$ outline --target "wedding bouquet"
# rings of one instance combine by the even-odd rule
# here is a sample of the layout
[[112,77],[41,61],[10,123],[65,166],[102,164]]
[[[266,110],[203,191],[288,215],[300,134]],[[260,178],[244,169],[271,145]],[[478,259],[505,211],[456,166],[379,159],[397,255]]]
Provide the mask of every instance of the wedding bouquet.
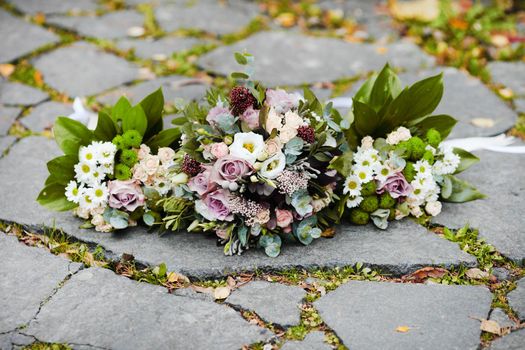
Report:
[[474,187],[454,176],[479,160],[464,150],[448,147],[442,143],[457,122],[451,116],[431,114],[443,95],[442,75],[427,78],[403,89],[398,78],[387,64],[379,74],[368,79],[354,97],[351,112],[343,117],[330,103],[323,105],[308,88],[301,94],[267,88],[249,79],[251,55],[236,53],[237,62],[247,67],[247,71],[231,73],[237,84],[226,94],[219,89],[209,89],[204,103],[191,102],[181,107],[171,129],[162,130],[163,97],[160,89],[133,107],[122,97],[112,109],[99,112],[97,128],[92,131],[79,122],[63,117],[58,118],[54,129],[55,139],[65,154],[47,163],[50,175],[38,199],[41,204],[56,210],[74,210],[75,215],[88,220],[84,226],[106,231],[122,229],[141,221],[148,226],[159,225],[162,229],[212,232],[224,246],[225,255],[239,254],[251,247],[262,247],[269,256],[278,256],[283,239],[295,239],[306,246],[323,235],[332,236],[334,226],[344,219],[361,226],[370,222],[385,230],[389,221],[410,216],[434,216],[440,213],[442,201],[463,202],[484,197]]

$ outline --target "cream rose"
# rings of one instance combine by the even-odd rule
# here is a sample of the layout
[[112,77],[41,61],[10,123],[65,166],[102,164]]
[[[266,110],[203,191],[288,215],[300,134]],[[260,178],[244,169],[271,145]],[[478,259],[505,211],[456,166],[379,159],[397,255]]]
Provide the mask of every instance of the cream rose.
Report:
[[158,149],[158,156],[162,164],[170,164],[173,160],[175,156],[175,151],[172,149],[167,147],[163,147]]
[[425,206],[425,210],[429,215],[433,216],[437,216],[441,212],[442,208],[442,203],[438,201],[430,201],[432,202],[427,202],[427,204]]
[[265,150],[268,156],[270,156],[270,157],[281,151],[282,147],[282,143],[281,143],[279,138],[271,138],[273,139],[268,139],[265,144],[266,144]]
[[145,170],[148,175],[154,175],[157,171],[159,167],[160,163],[160,160],[158,156],[150,155],[149,155],[141,162],[143,165]]
[[148,175],[146,171],[142,165],[141,164],[137,164],[133,167],[132,172],[133,170],[133,179],[136,180],[143,182],[146,182],[148,179]]
[[281,129],[279,134],[279,138],[282,143],[286,143],[296,136],[297,134],[297,129],[292,128],[287,126],[286,126]]
[[140,148],[137,153],[138,159],[141,160],[145,159],[148,155],[150,155],[151,150],[150,149],[147,145],[143,144],[141,144]]
[[361,143],[361,147],[364,149],[369,149],[373,148],[373,138],[369,136],[365,136],[362,140]]
[[271,108],[267,117],[267,119],[265,127],[267,132],[271,133],[273,129],[281,130],[282,126],[282,117],[277,114],[275,110]]

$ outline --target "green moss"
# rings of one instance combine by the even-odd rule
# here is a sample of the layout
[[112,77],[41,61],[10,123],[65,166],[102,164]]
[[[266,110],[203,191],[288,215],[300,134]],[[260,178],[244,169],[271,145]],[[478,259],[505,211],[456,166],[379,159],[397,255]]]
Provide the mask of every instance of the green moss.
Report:
[[352,209],[350,213],[350,221],[355,224],[358,225],[366,225],[369,221],[369,214],[366,212],[359,209]]
[[379,201],[377,195],[374,195],[370,196],[364,197],[363,201],[360,204],[359,208],[365,212],[370,213],[371,213],[378,209],[379,205]]
[[442,140],[441,134],[436,129],[432,128],[428,130],[426,134],[426,140],[428,143],[430,145],[435,148],[437,148],[441,142]]
[[114,173],[115,177],[119,180],[127,180],[131,178],[131,173],[130,169],[127,165],[123,164],[117,164],[115,167]]
[[396,200],[387,192],[386,192],[380,195],[379,205],[379,208],[385,209],[389,209],[394,207],[396,203]]
[[375,195],[377,187],[376,182],[372,180],[363,185],[362,184],[361,195],[364,196],[368,196]]
[[24,350],[69,350],[72,348],[65,344],[51,343],[36,342],[32,344],[21,348]]
[[405,179],[409,182],[413,181],[414,177],[415,177],[416,173],[413,162],[406,162],[406,165],[402,172]]

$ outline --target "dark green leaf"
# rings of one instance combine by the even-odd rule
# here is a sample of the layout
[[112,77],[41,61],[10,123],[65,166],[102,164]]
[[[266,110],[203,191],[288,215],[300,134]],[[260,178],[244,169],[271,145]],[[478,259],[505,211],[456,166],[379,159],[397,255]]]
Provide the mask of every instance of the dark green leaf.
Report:
[[461,180],[451,175],[447,175],[444,177],[449,179],[452,185],[452,190],[450,196],[447,198],[443,198],[444,201],[447,202],[461,203],[479,199],[485,198],[486,196],[477,190],[474,186],[463,180]]
[[354,125],[357,132],[363,137],[368,135],[372,136],[380,122],[379,118],[374,110],[366,104],[356,100],[354,100],[353,103]]
[[158,148],[171,146],[170,145],[181,137],[181,133],[180,129],[176,128],[167,129],[162,131],[149,140],[146,144],[150,147],[153,153],[157,152]]
[[452,117],[448,115],[435,115],[416,120],[409,124],[409,126],[415,126],[417,129],[417,134],[424,137],[429,129],[433,128],[440,132],[441,136],[443,140],[448,136],[458,121]]
[[350,175],[352,165],[353,157],[353,152],[349,151],[347,151],[340,156],[336,158],[332,161],[328,167],[329,169],[333,169],[343,176],[346,177]]
[[80,146],[82,145],[86,146],[90,144],[94,137],[93,132],[81,123],[72,119],[65,117],[58,117],[53,129],[55,140],[65,154],[70,154],[77,155]]
[[401,91],[401,84],[396,74],[390,68],[388,64],[386,64],[377,77],[370,93],[370,98],[368,104],[371,107],[377,112],[389,101],[396,97]]
[[369,103],[372,89],[377,78],[377,77],[376,73],[369,78],[367,79],[354,96],[353,99],[359,101],[363,103]]
[[98,120],[96,129],[94,131],[94,135],[98,140],[107,141],[111,141],[117,134],[117,130],[114,122],[110,116],[106,113],[101,111],[98,115]]
[[[164,98],[161,87],[154,92],[143,99],[140,104],[147,118],[147,130],[145,134],[145,139],[147,139],[158,133],[162,128],[162,114],[164,107]],[[161,127],[159,128],[159,123]]]
[[54,184],[47,185],[40,193],[37,199],[38,203],[47,208],[51,210],[58,211],[65,211],[70,210],[78,206],[74,203],[67,200],[65,196],[65,186],[57,183],[52,183]]
[[237,52],[234,53],[235,60],[236,60],[238,64],[242,65],[246,65],[248,62],[247,58],[241,53]]
[[111,111],[111,117],[115,123],[122,120],[127,111],[132,108],[131,104],[125,96],[122,96],[117,102],[114,106]]
[[455,172],[455,174],[460,173],[464,171],[470,167],[478,162],[479,162],[479,158],[467,151],[460,148],[455,148],[454,147],[453,152],[461,158],[460,164],[459,165]]
[[47,167],[49,172],[53,177],[53,183],[59,183],[65,185],[71,180],[73,180],[75,175],[74,167],[78,162],[78,155],[63,155],[53,159],[47,163]]
[[140,105],[136,105],[129,110],[125,115],[122,121],[122,128],[123,132],[130,130],[134,130],[138,131],[142,135],[144,135],[147,129],[148,125],[148,120],[144,111]]
[[235,79],[243,80],[244,79],[249,79],[249,75],[245,74],[247,73],[239,72],[232,72],[231,75],[232,78]]

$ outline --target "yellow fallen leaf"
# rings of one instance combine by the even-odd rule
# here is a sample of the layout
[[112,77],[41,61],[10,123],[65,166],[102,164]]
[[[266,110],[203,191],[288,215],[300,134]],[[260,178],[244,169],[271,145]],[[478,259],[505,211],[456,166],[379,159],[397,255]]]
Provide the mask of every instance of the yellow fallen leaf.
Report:
[[281,14],[276,18],[276,22],[283,27],[288,28],[294,26],[296,22],[295,14],[286,12]]
[[4,77],[8,77],[14,72],[15,68],[15,66],[11,64],[0,64],[0,75],[2,75]]
[[389,0],[388,5],[391,13],[396,19],[401,20],[417,20],[425,22],[431,22],[439,16],[439,4],[438,0],[419,0],[405,1],[399,2],[396,0]]
[[495,125],[495,121],[493,119],[489,118],[474,118],[470,120],[470,123],[475,126],[481,128],[490,128],[494,126]]
[[506,99],[510,99],[514,97],[514,92],[509,88],[501,88],[503,89],[499,89],[498,92],[500,96]]
[[480,329],[483,331],[494,334],[499,335],[501,335],[501,328],[499,324],[495,321],[491,320],[487,320],[483,319],[482,321],[481,319]]
[[229,287],[218,287],[214,289],[213,295],[215,300],[220,300],[225,299],[229,296],[231,291]]
[[411,328],[407,326],[400,326],[396,328],[396,331],[402,333],[407,333]]

